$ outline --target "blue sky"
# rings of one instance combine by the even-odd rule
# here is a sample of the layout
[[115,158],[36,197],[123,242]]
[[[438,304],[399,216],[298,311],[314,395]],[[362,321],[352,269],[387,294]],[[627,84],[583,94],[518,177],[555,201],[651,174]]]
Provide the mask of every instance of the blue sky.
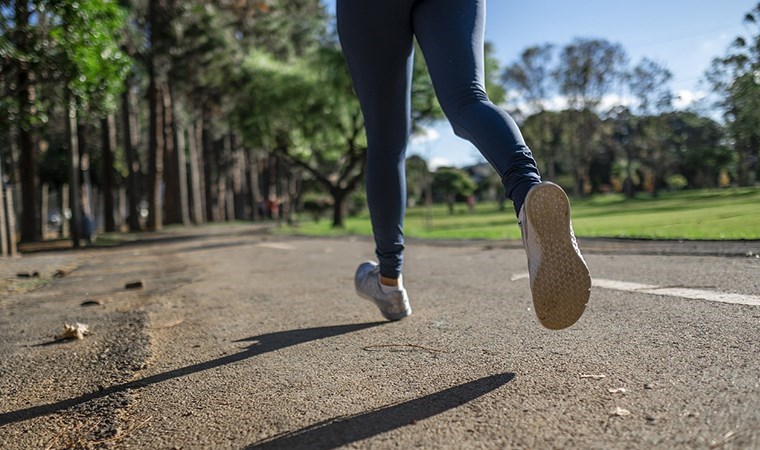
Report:
[[[494,44],[497,57],[503,66],[514,61],[525,48],[536,44],[551,43],[561,47],[577,37],[601,38],[621,44],[634,65],[644,56],[663,64],[674,74],[670,87],[686,101],[702,95],[701,77],[713,58],[724,55],[727,48],[735,37],[748,31],[742,22],[743,16],[756,5],[756,0],[640,0],[636,1],[584,0],[579,1],[559,0],[490,0],[487,4],[486,39]],[[416,138],[408,150],[433,160],[434,165],[451,164],[460,166],[480,161],[478,151],[468,143],[454,136],[447,123],[441,123],[432,128],[427,139]],[[325,0],[329,10],[334,11],[335,0]]]

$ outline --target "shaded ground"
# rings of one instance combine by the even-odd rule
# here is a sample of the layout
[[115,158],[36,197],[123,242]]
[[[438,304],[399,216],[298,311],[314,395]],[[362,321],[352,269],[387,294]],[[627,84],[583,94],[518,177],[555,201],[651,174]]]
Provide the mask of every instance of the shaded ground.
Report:
[[[0,447],[5,448],[210,448],[410,448],[756,448],[760,446],[760,369],[759,352],[760,308],[594,288],[587,313],[578,324],[563,333],[542,330],[533,316],[527,281],[513,276],[525,271],[525,256],[515,243],[409,243],[405,279],[416,312],[407,321],[384,323],[372,305],[353,294],[352,277],[356,263],[373,256],[368,240],[270,237],[256,227],[240,227],[169,233],[113,249],[36,254],[1,265],[5,280],[21,267],[51,275],[60,267],[78,268],[34,291],[4,293],[0,305]],[[582,241],[594,277],[661,285],[681,285],[749,295],[760,294],[760,260],[754,257],[759,243],[657,243]],[[88,323],[94,333],[81,341],[52,343],[63,321]],[[144,289],[126,291],[124,284],[142,279]]]

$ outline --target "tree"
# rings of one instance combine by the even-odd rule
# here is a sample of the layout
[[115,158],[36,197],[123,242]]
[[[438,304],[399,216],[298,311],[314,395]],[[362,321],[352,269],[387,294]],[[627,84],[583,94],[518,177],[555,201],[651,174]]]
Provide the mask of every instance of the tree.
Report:
[[251,145],[269,148],[303,170],[320,183],[333,199],[333,227],[343,226],[349,194],[355,190],[362,178],[366,146],[361,111],[352,89],[352,85],[340,51],[334,48],[323,48],[310,57],[290,64],[279,63],[266,54],[258,54],[249,58],[247,67],[252,74],[248,93],[250,100],[243,104],[239,116]]
[[656,62],[648,58],[643,58],[631,71],[627,76],[628,86],[632,94],[637,101],[637,109],[640,115],[655,114],[671,109],[674,95],[670,88],[669,83],[672,78],[672,73],[662,64]]
[[[638,117],[629,117],[625,129],[620,132],[633,132],[636,138],[630,140],[627,136],[623,136],[622,147],[626,156],[626,180],[624,184],[626,196],[630,197],[634,195],[632,179],[632,168],[634,164],[641,156],[642,148],[656,148],[664,137],[660,133],[669,134],[669,129],[658,126],[653,126],[653,121],[641,120],[645,116],[661,114],[670,110],[674,96],[669,86],[672,74],[665,66],[644,57],[638,65],[631,70],[627,77],[628,85],[631,93],[637,102]],[[662,158],[654,158],[660,161],[650,160],[639,161],[644,165],[649,167],[652,173],[662,172]],[[643,137],[649,137],[648,142],[644,141]],[[659,185],[655,182],[655,188]],[[641,128],[646,126],[646,130]]]
[[539,167],[543,168],[542,173],[547,174],[546,179],[555,180],[560,172],[560,168],[563,164],[572,163],[572,161],[563,161],[564,151],[567,147],[566,138],[571,135],[564,130],[568,122],[569,112],[562,112],[543,110],[527,117],[520,128],[526,141],[530,143],[531,148],[535,155]]
[[669,136],[668,143],[674,154],[674,171],[686,178],[689,187],[696,188],[710,188],[718,186],[720,174],[727,171],[731,165],[735,163],[735,154],[725,143],[725,129],[713,119],[700,116],[693,112],[676,111],[666,114],[665,118],[668,122]]
[[753,185],[759,176],[760,166],[758,162],[760,155],[760,76],[760,11],[760,2],[743,18],[747,27],[753,29],[753,35],[748,37],[741,36],[736,38],[725,57],[715,59],[706,74],[706,78],[718,95],[717,106],[722,109],[729,133],[738,156],[738,181],[741,186]]
[[[115,3],[92,0],[65,2],[50,0],[33,2],[22,0],[13,4],[14,20],[5,20],[9,9],[2,8],[0,46],[3,50],[4,65],[15,76],[14,91],[15,105],[10,105],[17,110],[16,131],[20,153],[20,170],[23,202],[22,231],[24,241],[39,239],[37,196],[37,171],[36,138],[40,124],[46,123],[54,99],[68,111],[67,117],[87,110],[97,115],[112,110],[124,71],[131,61],[118,48],[118,33],[123,23],[123,12]],[[71,184],[73,204],[79,200],[79,182]],[[37,97],[39,91],[45,91],[49,96],[44,103]],[[75,204],[72,216],[74,223],[79,218],[78,209]],[[75,152],[74,138],[70,136],[69,143],[70,151]],[[72,167],[72,181],[78,177],[78,167]],[[76,166],[78,158],[74,153],[69,162]],[[75,246],[78,227],[72,226]]]
[[600,138],[597,134],[598,128],[595,123],[599,118],[595,112],[606,95],[611,92],[614,83],[620,80],[623,75],[627,57],[621,45],[598,39],[577,39],[562,49],[560,56],[560,64],[553,75],[560,86],[560,92],[566,97],[569,109],[575,112],[570,127],[575,130],[574,137],[568,143],[570,157],[574,164],[574,193],[579,196],[585,194],[585,184],[588,177],[588,172],[595,148],[592,143]]
[[412,155],[406,159],[406,175],[407,197],[407,204],[412,207],[417,205],[424,197],[429,186],[430,178],[430,174],[427,163],[424,158],[417,155]]
[[[243,66],[251,74],[237,115],[249,145],[271,149],[314,178],[333,199],[333,226],[342,227],[346,211],[346,201],[362,180],[366,155],[366,140],[363,117],[343,56],[336,46],[326,45],[316,51],[297,60],[281,62],[264,53],[253,53]],[[413,126],[440,114],[429,78],[418,74],[423,72],[424,62],[421,57],[415,58],[416,76],[412,89],[416,92],[413,104]]]
[[555,56],[555,48],[551,43],[538,46],[529,47],[522,52],[519,59],[506,67],[501,77],[504,84],[509,88],[516,92],[518,102],[525,105],[527,115],[537,114],[545,110],[553,92],[552,77],[552,68]]
[[434,194],[442,196],[445,200],[448,206],[449,214],[454,214],[454,206],[457,196],[462,197],[467,197],[473,194],[477,187],[475,182],[462,170],[451,167],[441,167],[433,174],[432,189]]

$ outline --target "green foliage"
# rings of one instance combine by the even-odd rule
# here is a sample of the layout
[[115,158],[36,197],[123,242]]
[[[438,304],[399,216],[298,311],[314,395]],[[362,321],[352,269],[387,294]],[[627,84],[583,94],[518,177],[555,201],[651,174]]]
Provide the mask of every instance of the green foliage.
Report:
[[406,165],[405,170],[407,193],[407,203],[411,206],[421,202],[425,192],[426,186],[430,179],[430,175],[426,160],[417,155],[412,155],[406,159]]
[[437,195],[442,195],[449,199],[455,196],[466,197],[474,193],[477,186],[473,180],[463,170],[451,167],[441,167],[433,174],[432,186],[433,192]]
[[612,43],[602,39],[584,39],[579,38],[564,47],[561,52],[559,65],[554,72],[554,76],[559,84],[561,93],[565,95],[571,109],[592,109],[597,107],[611,88],[614,82],[624,73],[627,60],[626,52],[621,45]]
[[546,104],[554,91],[551,81],[555,51],[554,46],[550,44],[530,47],[523,51],[519,59],[508,66],[502,75],[502,82],[509,88],[517,92],[518,101],[526,104],[531,114],[540,113],[546,108]]
[[117,96],[123,88],[123,80],[132,63],[130,59],[120,48],[120,33],[124,26],[126,14],[114,1],[92,0],[79,0],[75,2],[50,0],[47,11],[53,15],[49,36],[55,43],[62,76],[71,92],[80,102],[92,108],[106,112],[115,110],[117,103]]
[[750,37],[738,36],[725,57],[715,59],[705,76],[719,97],[717,104],[723,111],[726,124],[738,156],[738,177],[740,185],[752,185],[760,176],[760,165],[757,160],[760,155],[760,80],[758,76],[760,70],[760,2],[745,16],[745,26],[754,33]]
[[422,52],[417,44],[415,43],[411,97],[412,109],[411,115],[412,121],[412,133],[420,132],[423,124],[444,118],[443,112],[435,94],[431,79],[427,70]]
[[671,72],[664,66],[647,58],[643,58],[639,64],[633,68],[628,77],[628,84],[632,93],[636,98],[638,102],[638,107],[641,114],[649,114],[654,112],[658,112],[670,109],[674,96],[667,83],[673,78]]
[[666,181],[668,188],[672,190],[680,190],[686,187],[688,183],[687,179],[682,175],[678,174],[668,176]]

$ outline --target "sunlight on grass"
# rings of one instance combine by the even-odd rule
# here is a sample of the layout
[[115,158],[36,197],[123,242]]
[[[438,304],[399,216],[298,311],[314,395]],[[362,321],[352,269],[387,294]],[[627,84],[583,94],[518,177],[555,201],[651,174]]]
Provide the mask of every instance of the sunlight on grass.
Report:
[[[760,188],[736,188],[731,189],[689,191],[665,193],[656,198],[644,194],[630,200],[619,194],[601,195],[586,199],[573,199],[573,222],[576,233],[579,237],[716,240],[727,239],[760,239]],[[458,205],[454,215],[450,215],[445,205],[435,205],[431,208],[420,207],[408,209],[405,226],[405,236],[412,238],[439,239],[520,239],[520,233],[513,210],[509,206],[501,212],[495,204],[483,203],[471,214],[464,205]],[[278,233],[322,236],[371,235],[371,227],[367,213],[347,219],[345,229],[333,229],[329,220],[324,219],[319,222],[303,221],[296,227],[279,228]]]

